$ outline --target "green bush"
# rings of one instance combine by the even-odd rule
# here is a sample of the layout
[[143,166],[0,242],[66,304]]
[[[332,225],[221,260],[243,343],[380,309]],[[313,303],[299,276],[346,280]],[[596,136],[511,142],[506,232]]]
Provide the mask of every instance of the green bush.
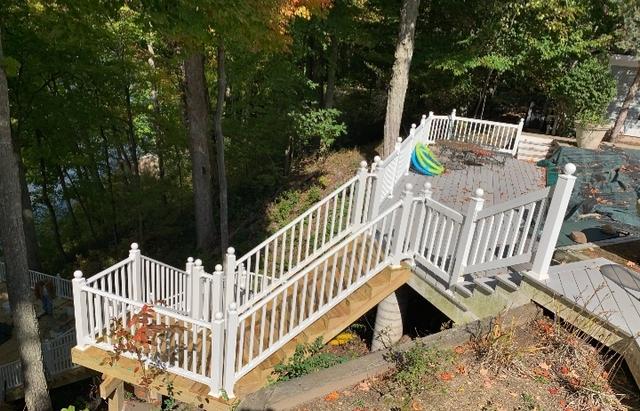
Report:
[[347,361],[348,357],[320,351],[324,345],[320,336],[313,343],[307,344],[298,344],[294,353],[287,361],[276,365],[272,374],[276,377],[275,381],[284,381],[299,377],[313,372],[322,369],[328,368]]
[[570,69],[568,73],[557,81],[552,88],[552,94],[556,101],[569,117],[578,123],[599,125],[604,123],[606,110],[616,94],[616,82],[610,72],[608,65],[605,61],[593,57],[587,60],[580,62]]

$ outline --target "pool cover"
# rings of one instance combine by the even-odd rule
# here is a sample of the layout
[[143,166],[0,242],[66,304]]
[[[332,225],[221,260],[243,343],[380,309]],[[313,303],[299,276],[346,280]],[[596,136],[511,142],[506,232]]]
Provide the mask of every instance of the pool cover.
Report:
[[608,147],[602,150],[592,150],[573,147],[560,147],[546,160],[540,161],[539,165],[547,168],[548,184],[555,184],[554,174],[570,162],[576,165],[576,183],[558,242],[558,246],[574,244],[568,237],[571,231],[578,230],[585,232],[589,241],[596,241],[616,237],[599,230],[603,225],[609,224],[618,230],[628,232],[634,235],[640,235],[640,215],[637,209],[637,202],[640,195],[640,150],[614,148]]

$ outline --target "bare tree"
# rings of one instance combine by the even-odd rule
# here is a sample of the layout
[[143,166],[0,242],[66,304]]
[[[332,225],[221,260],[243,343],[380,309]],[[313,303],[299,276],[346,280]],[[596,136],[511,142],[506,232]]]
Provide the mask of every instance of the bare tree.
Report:
[[204,69],[204,56],[200,51],[190,55],[186,58],[183,65],[185,85],[185,103],[186,119],[189,137],[189,145],[192,163],[192,173],[194,196],[197,246],[200,250],[211,253],[214,246],[213,195],[212,184],[212,166],[209,139],[211,127],[209,114],[210,114],[208,95]]
[[[0,238],[6,259],[8,292],[24,380],[25,398],[27,409],[34,411],[43,411],[52,410],[44,370],[42,352],[35,309],[30,299],[31,293],[29,282],[27,247],[23,220],[22,191],[20,185],[19,160],[11,138],[10,115],[7,78],[4,68],[0,67],[0,227]],[[0,61],[4,60],[0,32]]]
[[415,29],[420,0],[404,0],[401,11],[400,28],[395,54],[395,59],[392,70],[392,75],[388,91],[385,124],[384,131],[383,154],[387,157],[394,149],[396,140],[399,136],[406,92],[408,84],[410,66],[413,54]]

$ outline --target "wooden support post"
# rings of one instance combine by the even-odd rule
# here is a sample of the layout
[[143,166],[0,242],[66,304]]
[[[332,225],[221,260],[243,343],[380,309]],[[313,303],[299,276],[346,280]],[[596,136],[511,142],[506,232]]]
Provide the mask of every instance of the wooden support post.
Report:
[[100,398],[108,400],[108,411],[122,411],[124,404],[124,382],[114,377],[106,376],[103,380],[99,387]]
[[469,254],[473,240],[478,212],[482,210],[484,202],[483,196],[484,192],[481,188],[477,188],[471,200],[459,234],[455,252],[455,258],[454,265],[449,282],[449,288],[454,287],[458,283],[463,281],[463,276]]
[[367,215],[367,210],[363,210],[365,195],[367,175],[368,175],[367,165],[367,161],[361,161],[359,169],[357,173],[358,179],[356,187],[354,210],[353,211],[353,223],[355,230],[359,227],[366,221]]
[[86,295],[83,293],[82,289],[86,282],[82,272],[78,270],[74,272],[74,278],[72,281],[72,287],[74,306],[75,327],[76,333],[76,344],[79,349],[85,349],[88,345],[87,337],[88,329],[88,323],[87,319],[88,311]]
[[132,280],[132,297],[134,301],[142,301],[141,295],[142,291],[142,275],[143,275],[141,267],[141,253],[139,247],[137,243],[132,243],[129,255],[132,260],[132,270],[131,274]]
[[534,258],[531,270],[528,274],[539,281],[543,281],[549,278],[548,271],[553,255],[557,241],[573,189],[576,178],[573,174],[576,172],[576,166],[571,163],[567,163],[564,168],[564,174],[559,175],[547,213],[542,232]]

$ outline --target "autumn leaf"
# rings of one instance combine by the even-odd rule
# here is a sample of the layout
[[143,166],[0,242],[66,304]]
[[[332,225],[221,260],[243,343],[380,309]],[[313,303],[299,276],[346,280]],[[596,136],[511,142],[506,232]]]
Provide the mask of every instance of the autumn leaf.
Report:
[[324,399],[327,402],[332,402],[340,398],[340,394],[336,391],[333,391],[325,396]]
[[466,351],[464,346],[460,345],[461,346],[457,346],[454,348],[454,352],[457,354],[462,354]]
[[449,381],[453,379],[453,374],[452,374],[448,372],[442,372],[439,377],[441,381]]
[[548,391],[551,395],[556,395],[558,392],[559,391],[557,387],[550,387],[549,386]]
[[568,367],[564,366],[560,367],[560,373],[564,375],[567,375],[570,371]]
[[419,401],[415,400],[417,401],[413,401],[411,405],[411,409],[414,411],[423,411],[424,409],[422,405]]

